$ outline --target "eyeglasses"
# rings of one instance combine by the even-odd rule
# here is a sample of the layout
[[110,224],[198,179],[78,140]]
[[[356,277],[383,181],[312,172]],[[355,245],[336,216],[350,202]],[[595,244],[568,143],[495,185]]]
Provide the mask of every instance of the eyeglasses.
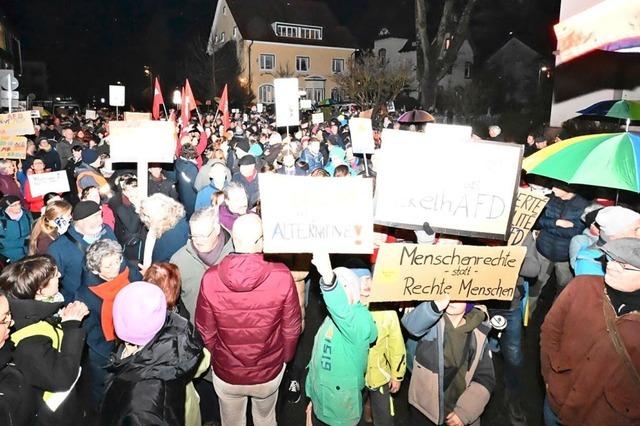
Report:
[[214,232],[215,231],[215,227],[206,235],[200,235],[190,234],[189,237],[190,238],[194,240],[200,240],[209,238]]
[[7,312],[4,317],[4,319],[0,321],[0,325],[5,325],[10,326],[12,322],[12,316],[11,312]]

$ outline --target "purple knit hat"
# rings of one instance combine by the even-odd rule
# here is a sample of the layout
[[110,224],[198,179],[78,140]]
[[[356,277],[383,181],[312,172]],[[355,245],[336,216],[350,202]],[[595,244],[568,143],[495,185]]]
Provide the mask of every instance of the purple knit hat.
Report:
[[120,290],[115,297],[113,308],[113,321],[116,334],[121,340],[136,345],[143,346],[152,340],[165,323],[167,311],[167,302],[163,292],[157,285],[140,281],[131,283]]

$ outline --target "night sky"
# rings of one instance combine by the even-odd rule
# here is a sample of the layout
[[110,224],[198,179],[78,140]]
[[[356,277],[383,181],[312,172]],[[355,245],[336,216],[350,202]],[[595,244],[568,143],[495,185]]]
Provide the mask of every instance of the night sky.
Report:
[[[43,60],[48,65],[50,94],[75,95],[81,102],[92,96],[106,96],[108,84],[121,81],[128,86],[127,90],[140,92],[150,83],[144,73],[143,65],[150,65],[155,73],[159,74],[165,91],[174,88],[185,76],[181,65],[185,55],[185,45],[198,36],[206,41],[215,11],[215,0],[2,0],[1,7],[17,31],[22,42],[23,60]],[[471,31],[477,58],[485,57],[498,48],[507,40],[511,31],[542,54],[549,55],[553,48],[551,26],[557,19],[560,0],[478,0],[471,26]],[[413,23],[414,0],[322,0],[329,4],[341,23],[348,26],[365,47],[371,43],[379,28],[391,21],[401,28]]]

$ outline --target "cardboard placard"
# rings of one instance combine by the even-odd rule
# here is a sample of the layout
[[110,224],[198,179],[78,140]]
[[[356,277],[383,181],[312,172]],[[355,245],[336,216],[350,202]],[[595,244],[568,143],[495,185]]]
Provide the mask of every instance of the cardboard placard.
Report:
[[150,121],[152,118],[151,113],[141,112],[130,112],[126,111],[125,113],[124,111],[124,120],[127,121]]
[[274,80],[274,93],[275,99],[276,121],[277,127],[295,126],[299,125],[300,121],[299,116],[299,97],[298,78],[278,78]]
[[[316,251],[324,251],[332,253],[371,253],[373,249],[373,227],[372,184],[370,179],[344,177],[340,178],[321,178],[267,174],[260,174],[259,180],[264,236],[264,253],[310,253]],[[330,202],[326,197],[330,193]]]
[[113,162],[165,162],[170,163],[174,161],[175,148],[174,123],[167,121],[111,121],[109,125],[110,131],[109,137],[110,149],[110,155]]
[[475,300],[512,300],[520,269],[527,251],[526,247],[515,246],[489,247],[476,246],[401,244],[381,244],[376,263],[369,302],[425,300],[439,300],[449,295],[452,301]]
[[312,123],[315,124],[320,124],[324,122],[324,114],[321,112],[317,113],[312,114]]
[[382,134],[382,147],[378,154],[375,209],[375,219],[377,223],[412,229],[421,228],[424,222],[428,222],[433,229],[442,233],[501,239],[506,240],[509,234],[513,208],[520,176],[523,146],[514,144],[487,142],[467,143],[462,151],[459,144],[427,139],[425,133],[385,129]]
[[119,85],[109,85],[109,105],[114,106],[121,107],[125,105],[125,86]]
[[28,175],[31,195],[35,197],[44,195],[50,192],[57,193],[62,193],[70,191],[69,185],[69,181],[66,173],[63,169],[63,171],[50,172],[46,173]]
[[375,149],[375,145],[371,118],[351,118],[349,121],[349,128],[352,143],[353,153],[369,154],[373,154]]
[[537,192],[520,188],[518,191],[511,227],[511,232],[508,241],[508,245],[521,245],[535,223],[537,219],[549,200],[546,196]]
[[434,123],[427,123],[424,132],[427,136],[429,140],[446,141],[451,143],[462,142],[470,142],[472,135],[472,127],[468,126]]
[[0,158],[5,159],[25,159],[26,157],[27,138],[20,136],[2,136],[0,139]]
[[37,119],[41,118],[40,111],[36,109],[34,109],[30,111],[31,117],[33,119]]
[[85,112],[85,118],[88,119],[97,119],[97,112],[94,110],[87,109]]
[[0,137],[4,139],[7,136],[17,136],[21,135],[34,134],[34,125],[32,120],[30,111],[23,111],[21,112],[15,112],[8,114],[0,114]]
[[312,101],[309,99],[304,99],[300,100],[300,109],[303,110],[310,110],[312,107]]
[[261,114],[262,113],[264,109],[264,105],[262,103],[258,103],[256,106],[256,111]]

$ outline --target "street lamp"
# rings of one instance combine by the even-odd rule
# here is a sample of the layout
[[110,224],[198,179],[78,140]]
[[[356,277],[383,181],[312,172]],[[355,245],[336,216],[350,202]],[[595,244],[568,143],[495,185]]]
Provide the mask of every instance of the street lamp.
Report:
[[182,101],[181,96],[181,92],[179,89],[175,89],[173,92],[172,100],[173,102],[176,106],[177,108],[181,103]]
[[144,65],[144,74],[149,78],[150,90],[151,95],[152,99],[154,95],[153,78],[152,71],[149,65]]
[[540,67],[538,72],[538,76],[537,83],[538,90],[540,90],[541,86],[541,77],[543,73],[544,73],[547,79],[549,78],[551,70],[551,68],[545,65],[541,67]]

